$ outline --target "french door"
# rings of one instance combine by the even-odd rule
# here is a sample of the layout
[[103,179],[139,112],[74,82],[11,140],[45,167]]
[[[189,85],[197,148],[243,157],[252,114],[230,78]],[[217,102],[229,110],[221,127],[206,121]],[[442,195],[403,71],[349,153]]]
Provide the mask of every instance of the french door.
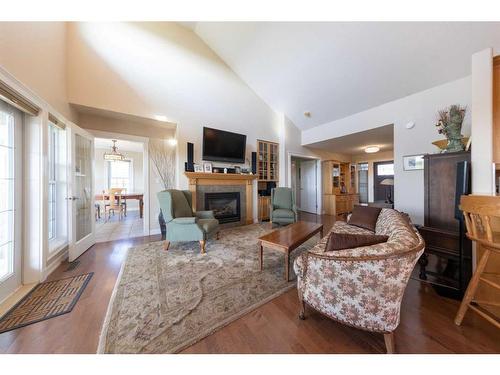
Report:
[[0,302],[14,292],[22,283],[21,266],[22,268],[21,257],[22,209],[22,175],[23,171],[22,156],[23,115],[20,111],[0,100]]
[[71,224],[71,235],[69,249],[69,261],[73,261],[95,243],[94,192],[94,137],[84,130],[75,126],[69,134],[70,153],[71,157],[69,182],[70,180],[70,186],[68,199]]

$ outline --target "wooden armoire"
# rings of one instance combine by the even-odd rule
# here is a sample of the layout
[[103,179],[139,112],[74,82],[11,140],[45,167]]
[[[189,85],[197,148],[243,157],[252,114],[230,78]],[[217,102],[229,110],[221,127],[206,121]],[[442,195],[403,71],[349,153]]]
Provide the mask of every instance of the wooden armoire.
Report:
[[420,280],[431,283],[439,294],[454,298],[461,299],[470,279],[472,270],[471,242],[466,238],[460,222],[455,216],[455,195],[457,175],[457,163],[467,160],[470,166],[470,152],[463,152],[429,154],[424,157],[424,183],[425,187],[424,196],[424,226],[420,226],[419,230],[426,243],[425,251],[419,261],[420,268],[418,274]]

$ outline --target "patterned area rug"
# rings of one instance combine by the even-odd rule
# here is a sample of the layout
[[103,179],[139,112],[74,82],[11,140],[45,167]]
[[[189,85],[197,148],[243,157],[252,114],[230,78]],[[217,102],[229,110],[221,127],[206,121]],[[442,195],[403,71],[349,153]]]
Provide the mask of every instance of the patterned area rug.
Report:
[[[260,273],[258,258],[258,237],[270,232],[269,224],[254,224],[221,231],[220,240],[208,240],[206,256],[200,255],[198,243],[171,243],[168,253],[163,250],[161,241],[129,249],[111,299],[101,334],[98,353],[175,353],[191,345],[238,318],[295,286],[295,282],[285,282],[284,277],[284,253],[264,249],[264,270]],[[291,254],[291,262],[302,252],[312,247],[319,240],[319,235],[312,238]]]
[[0,333],[8,331],[71,312],[94,273],[89,273],[77,276],[54,281],[44,282],[38,285],[11,309],[0,319]]

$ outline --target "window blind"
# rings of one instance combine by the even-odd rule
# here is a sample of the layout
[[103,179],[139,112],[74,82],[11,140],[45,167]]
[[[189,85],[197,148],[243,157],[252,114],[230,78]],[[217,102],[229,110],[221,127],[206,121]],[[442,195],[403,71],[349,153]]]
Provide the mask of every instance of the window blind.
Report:
[[62,130],[63,130],[67,127],[66,126],[62,121],[58,120],[56,116],[55,116],[51,113],[50,112],[48,117],[50,122],[54,124],[54,125]]
[[18,93],[4,82],[0,80],[0,99],[1,99],[14,106],[24,112],[28,114],[33,116],[37,116],[40,110],[40,108],[30,101]]

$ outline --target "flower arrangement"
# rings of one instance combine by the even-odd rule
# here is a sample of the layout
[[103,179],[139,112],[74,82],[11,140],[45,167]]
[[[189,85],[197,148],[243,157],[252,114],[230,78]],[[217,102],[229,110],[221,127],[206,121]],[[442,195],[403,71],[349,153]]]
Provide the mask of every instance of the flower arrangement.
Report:
[[446,136],[448,143],[446,148],[446,152],[455,152],[464,150],[464,146],[462,142],[462,137],[461,130],[466,111],[466,108],[459,105],[451,105],[448,109],[440,110],[438,113],[438,122],[434,125],[438,128],[438,133]]

